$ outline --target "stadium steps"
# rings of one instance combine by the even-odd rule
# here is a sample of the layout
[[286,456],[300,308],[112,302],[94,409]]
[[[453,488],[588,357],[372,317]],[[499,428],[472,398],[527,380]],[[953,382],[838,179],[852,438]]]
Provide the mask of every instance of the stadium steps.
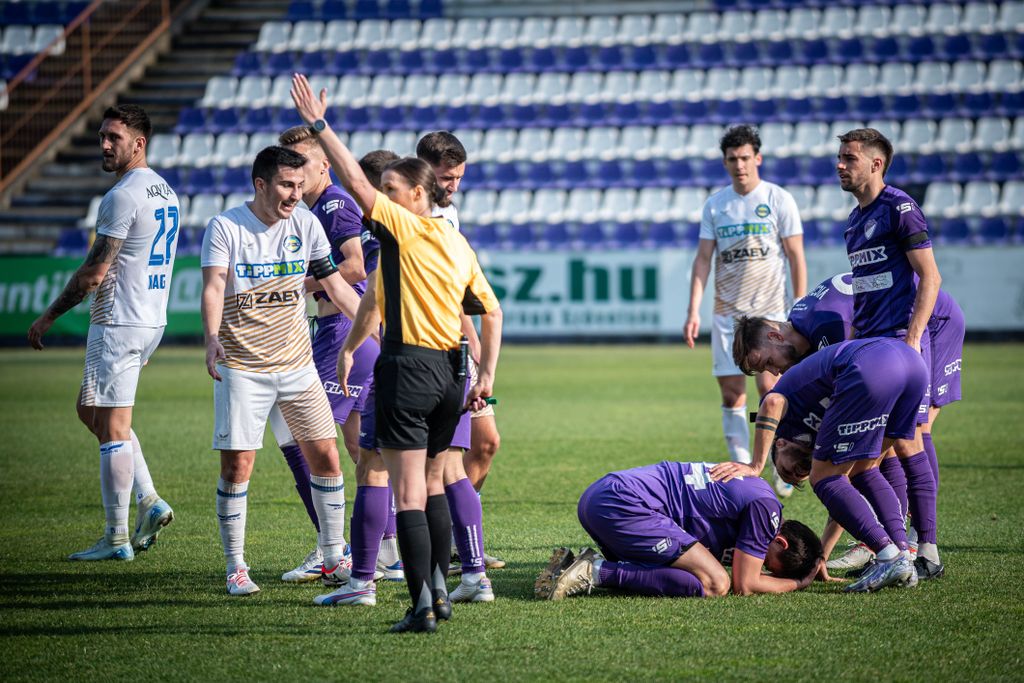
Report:
[[[229,74],[237,54],[254,44],[263,21],[283,19],[288,9],[288,0],[213,0],[196,19],[186,24],[180,33],[172,37],[171,48],[146,70],[144,75],[119,94],[119,103],[135,103],[146,107],[156,132],[170,132],[177,122],[181,108],[192,105],[203,96],[207,80],[212,76]],[[111,175],[99,171],[100,160],[95,132],[99,125],[99,120],[91,120],[83,135],[74,136],[53,162],[45,166],[39,175],[28,182],[20,195],[13,198],[9,208],[0,210],[0,254],[49,253],[63,230],[75,227],[85,215],[92,198],[107,191],[114,182]]]

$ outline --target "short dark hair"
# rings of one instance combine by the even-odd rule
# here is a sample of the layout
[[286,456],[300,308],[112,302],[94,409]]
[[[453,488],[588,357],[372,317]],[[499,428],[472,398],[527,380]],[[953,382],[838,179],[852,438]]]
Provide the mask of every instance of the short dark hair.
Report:
[[761,347],[769,327],[768,322],[765,318],[757,316],[740,316],[736,321],[734,327],[734,338],[732,350],[733,360],[743,373],[751,376],[755,374],[755,370],[748,365],[748,357],[751,352]]
[[318,145],[318,141],[316,133],[312,127],[304,125],[299,125],[287,129],[279,135],[278,141],[281,146],[289,146],[308,143],[309,144]]
[[748,144],[751,145],[755,154],[759,153],[761,145],[761,140],[757,128],[751,125],[745,124],[729,127],[720,140],[720,147],[724,157],[728,149],[741,147]]
[[778,533],[787,541],[788,547],[777,555],[782,566],[776,575],[782,578],[801,579],[809,575],[817,564],[824,559],[822,544],[817,534],[801,522],[794,520],[785,520],[781,525]]
[[390,150],[378,149],[365,154],[358,162],[364,174],[368,180],[377,190],[381,190],[381,175],[388,164],[401,158],[396,153]]
[[383,171],[392,171],[400,175],[411,187],[422,186],[430,199],[432,206],[437,204],[445,197],[445,190],[439,184],[432,168],[425,160],[415,157],[405,157],[392,161],[386,165]]
[[416,151],[417,157],[435,167],[439,166],[454,167],[466,163],[468,157],[464,146],[455,135],[448,131],[437,131],[426,134],[417,144]]
[[132,104],[121,104],[109,107],[104,111],[103,120],[119,120],[128,128],[138,133],[148,141],[152,135],[152,125],[148,115],[144,109],[140,106]]
[[308,161],[306,156],[285,147],[275,145],[264,148],[257,155],[252,168],[252,180],[254,185],[257,178],[262,179],[269,184],[282,167],[297,169],[303,167]]
[[854,129],[837,137],[842,145],[852,142],[859,142],[862,146],[871,148],[883,154],[885,162],[883,169],[883,177],[886,173],[891,165],[894,154],[894,148],[891,142],[878,130],[871,128],[862,128],[858,129]]

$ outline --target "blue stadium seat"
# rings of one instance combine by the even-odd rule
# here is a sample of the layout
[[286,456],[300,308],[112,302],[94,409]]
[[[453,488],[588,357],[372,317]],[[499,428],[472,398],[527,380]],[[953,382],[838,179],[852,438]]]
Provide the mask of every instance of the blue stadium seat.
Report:
[[624,171],[622,163],[616,159],[601,161],[594,170],[588,185],[593,187],[604,188],[621,186],[626,184],[627,175]]
[[1007,92],[1001,94],[999,104],[995,112],[1000,115],[1015,118],[1024,114],[1024,91],[1018,91],[1016,92]]
[[320,8],[320,18],[325,21],[343,20],[349,18],[348,12],[348,8],[346,0],[324,0]]
[[68,228],[61,231],[54,249],[54,255],[59,256],[81,256],[85,254],[88,249],[88,235],[87,231],[77,228]]
[[577,228],[574,242],[579,248],[586,249],[600,249],[608,247],[607,238],[603,224],[596,222],[581,222]]
[[1011,226],[1007,217],[997,217],[982,218],[976,234],[979,241],[986,244],[1003,243],[1007,241],[1011,236]]
[[0,4],[0,25],[6,26],[17,25],[27,25],[32,24],[31,9],[31,3],[23,2],[4,2]]
[[808,112],[812,111],[812,103],[809,99],[798,97],[788,97],[777,100],[777,109],[776,120],[783,122],[794,123],[806,119]]
[[886,175],[886,179],[900,186],[909,181],[910,167],[907,154],[897,154],[893,159]]
[[288,4],[287,19],[293,22],[316,19],[318,14],[313,2],[304,0],[293,0]]
[[973,46],[968,35],[961,33],[946,36],[943,40],[939,52],[939,56],[942,60],[952,62],[969,59],[973,50]]
[[[19,55],[11,54],[0,55],[0,60],[2,60],[2,67],[0,67],[0,77],[6,80],[10,80],[24,69],[32,60],[36,56],[33,54],[21,54]],[[33,75],[28,78],[30,82],[35,79]]]
[[575,108],[575,112],[571,120],[573,125],[584,128],[603,125],[607,119],[605,103],[596,102],[591,103],[582,103]]
[[233,132],[241,129],[241,123],[237,111],[233,108],[226,108],[222,109],[214,109],[211,114],[207,119],[206,131],[217,134],[224,132]]
[[356,0],[353,9],[352,18],[358,21],[361,20],[383,18],[383,13],[379,0]]
[[922,96],[910,94],[904,94],[890,97],[888,111],[889,109],[888,117],[899,119],[918,118],[925,107]]
[[744,102],[737,99],[724,99],[717,102],[713,111],[708,114],[702,119],[694,119],[695,123],[707,121],[724,125],[730,125],[745,118]]
[[684,158],[672,159],[667,162],[658,182],[657,186],[665,187],[688,186],[698,186],[705,185],[703,175],[696,172],[694,167],[697,162]]
[[867,52],[864,41],[858,36],[849,37],[841,39],[834,44],[830,56],[830,62],[843,65],[850,63],[861,62],[866,59]]
[[572,189],[578,187],[584,187],[589,181],[589,174],[585,162],[576,160],[561,163],[556,173],[555,187],[561,189]]
[[543,109],[542,125],[548,127],[561,127],[567,125],[574,115],[573,108],[569,105],[565,103],[549,103]]
[[395,70],[399,73],[406,74],[418,74],[428,71],[428,67],[424,55],[424,51],[417,49],[404,49],[399,52],[398,63]]
[[746,119],[759,124],[776,120],[778,112],[776,99],[768,98],[754,98],[756,99],[745,100],[746,115]]
[[699,241],[700,227],[699,223],[685,222],[677,230],[677,235],[676,239],[677,243],[683,246],[696,246]]
[[[718,42],[711,42],[707,43],[702,43],[692,55],[692,65],[701,68],[713,68],[723,66],[726,62],[726,56],[724,48],[722,44]],[[666,50],[666,60],[668,57],[668,50]]]
[[642,233],[639,225],[634,222],[616,223],[609,241],[611,246],[622,248],[635,248],[641,246],[643,241]]
[[925,106],[922,113],[928,118],[941,119],[953,116],[959,107],[959,102],[957,97],[953,94],[948,92],[942,93],[931,93],[925,96]]
[[793,41],[771,41],[766,43],[761,51],[761,56],[758,64],[765,66],[776,66],[795,63],[799,61],[794,51],[793,45]]
[[814,38],[797,43],[797,52],[794,63],[810,66],[815,64],[828,62],[830,58],[828,44],[824,39]]
[[466,165],[462,182],[466,187],[474,189],[487,189],[489,186],[488,176],[493,164],[485,162],[480,163],[471,163]]
[[674,224],[670,222],[653,222],[648,227],[647,236],[647,240],[650,245],[656,247],[667,247],[677,245],[678,239]]
[[652,102],[642,105],[641,116],[638,123],[646,125],[656,126],[674,123],[678,120],[674,107],[674,103],[667,100],[666,101]]
[[298,113],[291,107],[280,107],[277,113],[277,125],[282,129],[286,129],[294,126],[303,125],[304,122]]
[[893,36],[887,36],[873,40],[869,40],[866,50],[866,56],[869,61],[880,63],[885,63],[891,61],[898,61],[901,54],[901,49],[898,41]]
[[571,46],[564,49],[559,58],[558,63],[561,69],[572,73],[580,71],[590,70],[592,66],[591,61],[590,46]]
[[960,116],[967,118],[978,118],[984,116],[988,116],[997,109],[996,99],[993,93],[987,92],[970,92],[963,95],[956,113]]
[[803,233],[803,240],[805,245],[816,245],[822,241],[822,237],[820,228],[816,220],[807,220],[802,221]]
[[991,156],[986,174],[987,179],[998,181],[1005,181],[1019,178],[1024,172],[1024,166],[1018,152],[1010,151],[996,152]]
[[295,63],[293,55],[288,52],[266,54],[261,71],[265,75],[269,76],[286,75],[295,71]]
[[666,45],[658,57],[657,67],[663,69],[671,70],[690,67],[697,66],[694,56],[690,50],[690,46],[685,43]]
[[405,19],[414,17],[411,5],[410,0],[387,0],[383,10],[382,17],[390,19]]
[[816,118],[826,121],[832,121],[847,118],[851,109],[851,105],[847,98],[843,96],[829,96],[817,98],[815,102],[815,106]]
[[624,58],[623,67],[630,70],[637,71],[641,71],[655,68],[658,63],[659,57],[656,47],[648,44],[649,45],[635,45],[628,48]]
[[180,186],[180,193],[189,195],[210,193],[217,186],[217,181],[214,176],[213,171],[210,167],[198,167],[189,171],[188,176]]
[[544,163],[532,165],[528,167],[529,172],[527,180],[530,186],[536,188],[556,187],[556,177],[555,170],[552,164]]
[[607,71],[623,70],[626,60],[622,46],[616,45],[609,46],[601,47],[596,54],[596,64],[599,70]]
[[204,130],[206,124],[205,115],[202,109],[191,107],[185,107],[180,112],[177,124],[175,125],[174,132],[180,135]]
[[635,125],[640,124],[643,117],[643,112],[640,103],[633,101],[616,102],[611,105],[607,114],[606,123],[610,125],[621,126]]
[[548,223],[543,226],[539,245],[551,248],[558,249],[567,247],[570,241],[570,236],[568,227],[565,223],[559,222],[557,223]]
[[878,95],[863,95],[852,98],[848,112],[849,116],[856,119],[867,120],[874,119],[885,115],[886,109],[886,104],[882,97]]
[[986,179],[986,165],[984,161],[976,151],[957,154],[950,170],[950,179],[962,183]]
[[42,1],[38,0],[32,3],[33,23],[39,25],[67,25],[77,15],[68,15],[61,6],[61,3],[56,1]]
[[[763,158],[760,175],[782,185],[792,184],[798,182],[805,184],[818,184],[806,182],[800,168],[798,157],[792,156],[769,156]],[[721,180],[721,170],[719,170],[717,180]]]
[[472,120],[473,127],[484,129],[498,128],[503,127],[505,119],[504,111],[502,106],[497,104],[483,105],[478,107]]
[[168,185],[173,189],[177,190],[182,185],[182,178],[180,169],[176,168],[167,168],[165,169],[155,169]]
[[394,70],[394,65],[395,51],[388,49],[380,49],[378,50],[369,50],[363,55],[358,68],[358,73],[371,76],[392,73]]
[[370,128],[372,119],[370,110],[364,107],[353,107],[349,108],[344,108],[341,116],[342,128],[347,131],[363,130]]
[[626,185],[639,189],[646,187],[653,187],[657,185],[661,174],[656,161],[649,159],[640,159],[633,162],[626,179]]
[[966,242],[970,236],[970,228],[968,222],[962,218],[950,218],[942,221],[939,225],[935,238],[940,243],[947,243],[954,244]]
[[726,64],[738,68],[743,68],[762,63],[763,59],[759,44],[755,40],[732,43],[732,49],[727,52]]
[[529,224],[512,224],[508,231],[507,240],[507,245],[512,248],[520,250],[530,248],[534,248],[537,246],[535,237],[533,231],[533,226]]
[[937,50],[933,38],[929,35],[924,35],[911,38],[905,45],[903,53],[908,61],[919,62],[934,59],[938,57]]
[[972,54],[975,58],[983,60],[988,60],[1004,58],[1010,53],[1010,45],[1005,34],[1001,33],[993,33],[989,34],[981,34],[974,36]]
[[490,176],[490,181],[493,188],[498,190],[507,189],[515,189],[523,186],[523,178],[518,165],[514,162],[497,163],[493,165]]
[[522,50],[517,47],[513,47],[500,50],[497,57],[496,64],[499,71],[506,73],[524,71],[526,60]]
[[692,124],[709,122],[712,119],[707,100],[702,99],[696,100],[686,100],[679,105],[676,112],[675,120],[681,123]]
[[182,227],[178,232],[176,252],[178,256],[196,256],[200,255],[202,248],[203,233],[205,232],[205,228],[200,228],[194,230]]
[[317,51],[311,51],[309,52],[304,52],[299,59],[298,67],[300,72],[306,74],[322,74],[328,72],[328,55],[323,52]]
[[496,248],[500,243],[500,238],[497,231],[497,227],[492,224],[478,224],[467,230],[464,226],[463,230],[468,233],[467,238],[475,250],[492,248]]
[[328,65],[326,69],[327,74],[338,76],[358,73],[360,64],[360,59],[359,54],[353,51],[337,51],[330,57]]
[[474,49],[463,50],[458,52],[459,61],[456,70],[461,73],[473,74],[477,73],[493,71],[491,51],[485,48],[476,48]]
[[238,192],[245,192],[252,188],[251,177],[251,169],[246,166],[239,166],[237,167],[229,167],[225,169],[219,181],[215,186],[216,192],[225,195]]
[[536,47],[526,53],[526,61],[531,70],[542,73],[558,69],[558,56],[555,50],[549,47]]
[[236,57],[232,71],[232,75],[236,77],[242,77],[248,75],[259,75],[262,71],[263,66],[260,53],[247,51],[241,53]]
[[272,131],[277,129],[273,119],[273,110],[269,107],[258,107],[245,110],[240,128],[246,132],[250,133],[255,132]]
[[443,0],[419,0],[416,15],[419,18],[424,19],[444,16],[444,11]]
[[721,158],[717,157],[712,157],[704,158],[694,164],[695,171],[694,178],[694,184],[701,186],[712,186],[720,183],[725,173],[722,164]]
[[444,73],[460,71],[460,52],[453,49],[446,49],[444,50],[438,50],[428,53],[426,72],[441,74]]
[[397,105],[380,107],[377,111],[377,115],[375,118],[375,123],[381,130],[406,129],[406,112],[404,106]]
[[820,244],[830,244],[841,243],[843,240],[843,236],[846,226],[844,221],[821,220],[817,222],[818,240]]
[[935,181],[940,181],[948,179],[948,170],[946,161],[943,155],[934,153],[919,154],[909,177],[912,182],[919,183],[929,183]]
[[447,130],[452,130],[469,126],[473,118],[474,112],[473,107],[465,104],[451,105],[439,109],[435,109],[433,117],[437,122],[438,127]]

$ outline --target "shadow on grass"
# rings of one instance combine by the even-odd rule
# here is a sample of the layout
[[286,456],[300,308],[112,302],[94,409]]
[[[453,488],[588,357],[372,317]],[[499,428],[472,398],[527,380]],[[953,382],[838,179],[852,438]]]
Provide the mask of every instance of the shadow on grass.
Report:
[[940,474],[942,469],[959,469],[982,470],[1017,470],[1024,469],[1024,464],[986,464],[964,463],[950,463],[940,462]]

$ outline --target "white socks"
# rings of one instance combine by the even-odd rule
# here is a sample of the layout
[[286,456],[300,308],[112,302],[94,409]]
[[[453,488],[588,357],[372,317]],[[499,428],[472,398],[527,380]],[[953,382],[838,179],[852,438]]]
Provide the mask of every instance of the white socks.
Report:
[[749,443],[750,439],[746,405],[735,408],[722,407],[722,426],[730,459],[735,462],[748,464],[752,462]]
[[100,445],[100,468],[101,490],[106,519],[105,536],[112,545],[120,545],[128,542],[128,519],[133,477],[134,464],[131,441],[111,441]]
[[923,557],[935,564],[941,564],[936,544],[932,543],[919,543],[917,553],[918,557]]
[[325,569],[336,567],[343,556],[345,541],[344,537],[345,503],[343,477],[322,477],[311,474],[310,479],[312,499],[320,524],[320,546],[323,553]]
[[900,554],[900,550],[895,544],[891,543],[877,553],[877,560],[884,562],[895,560]]
[[219,479],[218,483],[216,509],[224,552],[227,564],[227,574],[231,574],[241,567],[246,567],[244,560],[244,552],[245,530],[247,507],[247,490],[249,482],[233,483]]
[[400,559],[400,555],[398,546],[397,537],[382,538],[380,545],[378,556],[378,564],[382,564],[385,566],[391,566],[397,563]]
[[138,438],[134,430],[131,430],[131,442],[133,450],[134,464],[134,484],[132,489],[136,505],[140,504],[146,497],[157,494]]

